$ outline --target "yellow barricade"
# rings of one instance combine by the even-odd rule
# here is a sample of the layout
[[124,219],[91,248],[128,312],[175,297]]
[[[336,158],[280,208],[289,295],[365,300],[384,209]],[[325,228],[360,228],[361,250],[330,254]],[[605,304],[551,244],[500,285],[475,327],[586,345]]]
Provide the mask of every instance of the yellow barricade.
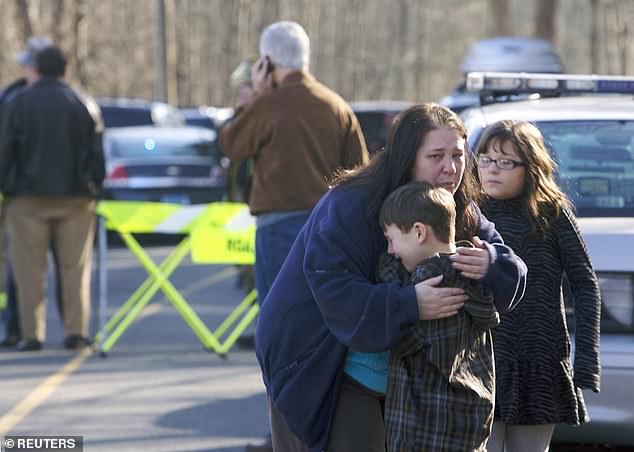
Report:
[[[214,203],[207,205],[188,205],[126,201],[100,201],[96,210],[103,219],[100,223],[100,256],[105,254],[105,229],[117,232],[148,273],[148,277],[141,285],[107,322],[102,321],[95,340],[100,352],[105,355],[157,292],[161,290],[197,336],[204,347],[223,355],[227,353],[258,313],[255,290],[251,291],[214,331],[209,330],[183,297],[169,281],[169,277],[182,261],[191,251],[194,263],[217,264],[253,264],[254,260],[255,223],[244,203]],[[187,235],[159,265],[152,260],[134,237],[133,233],[182,233]],[[105,312],[105,261],[100,258],[101,312]]]
[[192,242],[192,260],[197,263],[220,264],[229,263],[249,265],[255,263],[255,222],[246,205],[238,203],[214,203],[204,212],[196,226],[191,232]]

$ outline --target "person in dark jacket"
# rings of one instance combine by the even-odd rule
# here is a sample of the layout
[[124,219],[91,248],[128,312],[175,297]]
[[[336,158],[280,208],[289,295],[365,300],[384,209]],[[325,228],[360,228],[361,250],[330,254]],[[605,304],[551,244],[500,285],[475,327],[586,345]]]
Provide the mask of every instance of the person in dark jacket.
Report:
[[[600,330],[600,295],[598,282],[568,199],[557,185],[554,177],[556,165],[547,151],[540,131],[531,123],[516,121],[502,121],[492,126],[482,138],[477,150],[477,160],[479,179],[488,197],[482,208],[495,222],[505,240],[524,260],[529,270],[526,293],[523,301],[514,312],[502,313],[500,326],[493,330],[497,389],[494,424],[488,448],[492,452],[511,450],[542,452],[548,450],[551,437],[557,422],[578,425],[589,420],[581,389],[598,392],[600,388],[599,334]],[[571,348],[562,293],[564,275],[569,279],[576,320],[574,364],[571,361]]]
[[90,112],[84,99],[62,81],[66,65],[66,59],[57,47],[50,46],[37,53],[36,64],[39,77],[35,83],[17,93],[9,102],[3,115],[0,142],[0,187],[6,198],[7,215],[11,239],[10,254],[18,289],[20,320],[23,339],[17,345],[18,351],[40,350],[45,339],[45,307],[43,277],[46,270],[46,255],[51,243],[57,252],[64,307],[65,348],[75,349],[89,344],[88,329],[90,302],[90,269],[95,222],[96,197],[100,191],[105,172],[101,138],[102,126],[97,109]]
[[[2,312],[2,319],[5,330],[5,336],[0,343],[0,347],[15,347],[21,338],[15,284],[8,257],[8,236],[5,205],[1,202],[0,207],[0,293],[5,293],[6,307]],[[29,67],[25,65],[25,77],[20,78],[9,85],[0,93],[0,123],[1,125],[2,111],[11,98],[20,90],[27,86],[28,82]]]
[[[0,205],[0,292],[6,292],[6,299],[7,305],[6,310],[1,314],[5,328],[5,337],[0,343],[0,347],[15,347],[21,338],[18,308],[17,291],[7,251],[9,240],[6,225],[6,209],[2,209]],[[39,76],[37,72],[35,59],[37,52],[53,44],[47,36],[33,36],[28,39],[25,49],[15,55],[16,62],[22,66],[24,72],[23,76],[6,87],[0,94],[0,125],[2,122],[2,109],[18,91],[35,82]],[[60,284],[57,271],[55,272],[56,304],[60,318],[63,318],[63,305]],[[58,261],[55,248],[51,247],[51,255],[56,266]],[[5,279],[1,275],[6,275]]]
[[[507,311],[522,298],[526,277],[526,266],[502,240],[492,224],[480,212],[473,200],[477,193],[467,150],[466,130],[460,118],[450,110],[437,104],[422,104],[401,112],[397,117],[386,148],[375,156],[370,165],[351,173],[345,173],[316,205],[293,245],[289,254],[262,307],[256,333],[256,353],[271,404],[271,420],[274,445],[276,435],[290,432],[299,438],[305,446],[296,450],[341,450],[337,444],[329,444],[334,415],[342,388],[342,370],[348,347],[363,352],[386,352],[400,341],[408,327],[420,321],[445,318],[456,314],[467,298],[461,288],[436,287],[443,277],[432,278],[418,284],[402,287],[397,283],[376,283],[375,271],[380,253],[387,247],[378,219],[379,210],[385,198],[396,188],[411,181],[426,181],[453,192],[457,210],[456,238],[474,241],[475,248],[459,247],[453,265],[463,276],[480,281],[492,293],[497,311]],[[370,394],[362,394],[368,405],[379,409],[359,410],[348,422],[382,428],[381,398]],[[358,451],[385,450],[384,434],[368,435],[366,430],[357,439]]]

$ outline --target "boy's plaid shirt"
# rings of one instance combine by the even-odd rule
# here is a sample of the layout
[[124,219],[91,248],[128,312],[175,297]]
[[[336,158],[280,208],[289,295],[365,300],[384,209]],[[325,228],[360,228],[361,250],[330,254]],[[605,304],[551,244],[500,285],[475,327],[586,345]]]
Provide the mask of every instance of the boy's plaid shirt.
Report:
[[460,451],[485,450],[493,419],[494,387],[495,380],[492,341],[489,329],[499,324],[499,316],[493,303],[492,295],[478,283],[463,277],[453,268],[449,255],[435,256],[418,265],[410,276],[400,262],[385,253],[379,259],[376,278],[385,282],[395,281],[417,283],[441,274],[445,276],[439,286],[463,288],[469,298],[457,315],[441,320],[422,321],[410,327],[401,341],[392,349],[391,353],[385,409],[388,451]]

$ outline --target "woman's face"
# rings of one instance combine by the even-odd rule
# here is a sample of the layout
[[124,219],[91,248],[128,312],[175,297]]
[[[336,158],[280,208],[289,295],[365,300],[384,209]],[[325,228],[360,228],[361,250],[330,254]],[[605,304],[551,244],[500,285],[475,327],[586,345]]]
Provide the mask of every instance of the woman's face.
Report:
[[[516,149],[510,141],[506,141],[502,143],[494,139],[487,147],[485,153],[481,153],[478,157],[483,156],[498,162],[488,162],[486,167],[478,161],[478,168],[479,178],[483,188],[489,197],[502,200],[512,199],[520,195],[524,188],[526,176],[526,170]],[[515,167],[511,169],[500,169],[497,165],[505,160],[514,162]],[[508,161],[507,164],[511,165]]]
[[412,179],[416,181],[426,181],[438,187],[442,187],[455,194],[463,177],[465,166],[465,141],[454,128],[447,127],[434,130],[427,133],[421,146],[418,150],[412,171]]

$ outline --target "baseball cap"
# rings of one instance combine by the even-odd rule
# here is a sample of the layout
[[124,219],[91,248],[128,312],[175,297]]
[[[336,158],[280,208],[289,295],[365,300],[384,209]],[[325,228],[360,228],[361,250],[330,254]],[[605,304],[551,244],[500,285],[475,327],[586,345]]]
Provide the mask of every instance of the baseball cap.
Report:
[[27,41],[25,49],[20,52],[16,53],[15,59],[18,63],[24,66],[35,66],[35,58],[38,52],[45,48],[53,45],[51,39],[46,36],[31,36]]

